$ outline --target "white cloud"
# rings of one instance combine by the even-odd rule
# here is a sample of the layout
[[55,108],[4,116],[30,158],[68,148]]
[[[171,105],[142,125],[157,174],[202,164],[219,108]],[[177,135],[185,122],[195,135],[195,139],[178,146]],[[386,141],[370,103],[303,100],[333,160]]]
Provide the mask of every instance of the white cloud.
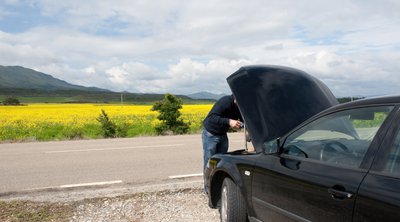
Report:
[[94,67],[92,66],[86,68],[85,67],[84,72],[91,75],[92,74],[96,74],[96,71]]
[[128,73],[124,70],[118,67],[113,67],[105,72],[108,74],[109,78],[110,81],[116,84],[123,85],[127,80],[127,75]]
[[0,42],[0,63],[4,65],[24,65],[29,67],[33,67],[37,66],[56,62],[58,60],[57,56],[52,53],[49,49],[39,46],[35,46],[28,44],[22,43],[12,44]]
[[[96,1],[8,0],[0,5],[0,65],[20,65],[40,70],[72,83],[111,89],[116,91],[190,93],[198,91],[229,92],[225,79],[242,65],[257,64],[285,65],[304,70],[326,82],[336,95],[366,95],[382,93],[400,93],[396,86],[400,84],[399,70],[400,44],[399,17],[400,1],[369,1],[357,2],[348,0],[330,1],[268,1],[268,5],[263,0],[239,1],[208,0],[200,1],[178,1],[168,0],[151,4],[146,1],[121,0],[117,2],[110,0]],[[18,32],[8,30],[7,21],[16,22],[15,26],[19,26],[29,7],[37,13],[31,25]],[[26,11],[18,11],[18,5]]]
[[195,92],[200,91],[207,91],[221,93],[219,92],[230,93],[226,82],[226,78],[242,66],[251,64],[251,62],[247,60],[227,60],[225,59],[211,60],[206,63],[195,61],[188,58],[183,58],[176,64],[169,67],[168,73],[170,77],[167,87],[172,88],[179,93]]
[[110,68],[106,70],[107,77],[110,82],[109,87],[115,90],[120,91],[142,92],[146,92],[148,93],[153,92],[148,90],[148,88],[155,89],[160,93],[160,89],[158,81],[165,78],[159,75],[159,71],[145,64],[137,62],[131,62],[129,63],[123,63],[119,65]]

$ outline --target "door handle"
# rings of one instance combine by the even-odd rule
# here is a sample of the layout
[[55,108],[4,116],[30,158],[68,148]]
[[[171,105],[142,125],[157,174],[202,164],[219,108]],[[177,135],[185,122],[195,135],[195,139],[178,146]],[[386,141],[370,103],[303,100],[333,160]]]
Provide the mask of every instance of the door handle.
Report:
[[351,199],[354,195],[351,193],[344,191],[338,190],[334,188],[329,188],[328,191],[331,195],[333,199],[337,199],[341,200],[346,199]]

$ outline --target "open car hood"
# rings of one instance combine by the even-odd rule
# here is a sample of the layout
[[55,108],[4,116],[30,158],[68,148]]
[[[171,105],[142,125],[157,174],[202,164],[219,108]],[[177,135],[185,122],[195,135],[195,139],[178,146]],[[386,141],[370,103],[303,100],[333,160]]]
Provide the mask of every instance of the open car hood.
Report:
[[319,80],[312,76],[302,71],[291,68],[279,66],[247,66],[241,68],[226,79],[236,100],[253,144],[257,152],[263,151],[263,143],[269,141],[279,138],[310,117],[332,106],[339,103],[327,86]]

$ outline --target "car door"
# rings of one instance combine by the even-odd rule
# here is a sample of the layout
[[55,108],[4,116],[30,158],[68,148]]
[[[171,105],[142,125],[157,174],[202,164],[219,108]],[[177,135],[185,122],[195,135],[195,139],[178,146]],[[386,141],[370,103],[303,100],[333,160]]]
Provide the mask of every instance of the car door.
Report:
[[263,221],[291,220],[300,221],[351,221],[358,188],[361,182],[367,173],[368,165],[366,159],[369,158],[368,149],[377,147],[376,135],[381,133],[380,128],[393,108],[388,106],[378,107],[359,107],[330,113],[314,120],[290,134],[285,140],[280,154],[268,155],[262,154],[257,162],[253,175],[252,191],[252,200],[256,217]]
[[400,134],[399,113],[395,120],[392,123],[392,127],[388,132],[383,142],[378,151],[371,169],[361,184],[356,202],[354,221],[399,221],[400,215]]

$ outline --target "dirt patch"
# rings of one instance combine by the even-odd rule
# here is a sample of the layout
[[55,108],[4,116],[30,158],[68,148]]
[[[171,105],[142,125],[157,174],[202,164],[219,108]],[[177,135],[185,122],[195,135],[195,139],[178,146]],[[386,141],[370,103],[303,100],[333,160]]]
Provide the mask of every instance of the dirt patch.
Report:
[[69,203],[47,203],[43,202],[21,201],[10,201],[8,202],[0,201],[0,221],[55,221],[69,221],[69,218],[71,218],[75,207]]

